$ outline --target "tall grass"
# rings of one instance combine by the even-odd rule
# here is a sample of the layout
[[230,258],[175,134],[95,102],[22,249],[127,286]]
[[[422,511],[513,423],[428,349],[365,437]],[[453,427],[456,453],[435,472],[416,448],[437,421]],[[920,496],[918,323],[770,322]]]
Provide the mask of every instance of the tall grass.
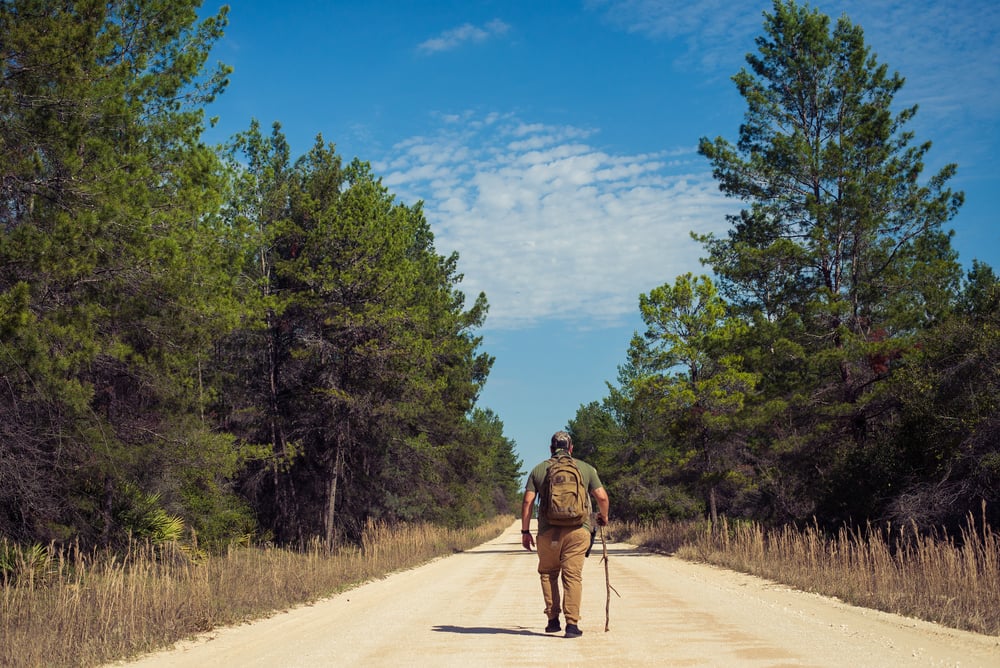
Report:
[[75,547],[37,546],[22,548],[0,541],[0,666],[19,667],[94,666],[165,647],[178,640],[215,627],[262,617],[295,605],[310,602],[374,578],[483,543],[499,535],[515,518],[506,515],[474,529],[455,530],[427,525],[388,526],[380,523],[368,524],[360,547],[348,547],[331,554],[318,543],[300,551],[275,548],[232,547],[224,554],[212,556],[170,545],[157,547],[137,543],[124,553],[87,554]]
[[1000,534],[984,523],[978,524],[970,514],[959,536],[921,534],[912,527],[877,527],[843,528],[835,535],[825,535],[817,526],[768,529],[757,523],[721,521],[714,531],[704,523],[666,523],[654,526],[627,526],[619,530],[633,543],[690,560],[701,561],[764,577],[799,589],[835,597],[852,604],[913,617],[989,635],[1000,635]]

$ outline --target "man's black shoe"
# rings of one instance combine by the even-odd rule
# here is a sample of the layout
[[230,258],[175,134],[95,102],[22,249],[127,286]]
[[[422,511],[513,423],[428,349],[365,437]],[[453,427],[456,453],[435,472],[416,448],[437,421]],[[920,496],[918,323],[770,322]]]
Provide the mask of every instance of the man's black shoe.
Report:
[[548,624],[545,629],[545,633],[554,633],[560,631],[561,627],[559,619],[557,618],[549,620]]
[[565,637],[578,637],[583,635],[583,632],[579,629],[577,625],[573,624],[566,624]]

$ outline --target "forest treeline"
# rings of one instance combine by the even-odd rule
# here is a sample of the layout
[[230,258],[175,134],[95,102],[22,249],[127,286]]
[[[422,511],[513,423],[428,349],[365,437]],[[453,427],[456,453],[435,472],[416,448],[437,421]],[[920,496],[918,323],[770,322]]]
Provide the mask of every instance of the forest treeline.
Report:
[[[220,148],[204,144],[205,107],[225,89],[230,70],[206,65],[211,48],[224,32],[227,11],[199,19],[199,1],[3,0],[0,11],[0,535],[19,542],[75,541],[93,546],[196,535],[203,545],[243,538],[293,545],[357,540],[369,520],[470,524],[516,508],[522,466],[498,416],[476,404],[493,362],[477,333],[488,311],[484,294],[466,303],[456,254],[440,255],[420,205],[401,203],[362,159],[345,160],[320,136],[306,154],[294,157],[279,124],[265,130],[255,122]],[[744,205],[725,236],[698,235],[710,273],[683,275],[639,297],[645,331],[636,334],[607,397],[581,407],[569,424],[580,455],[597,466],[612,495],[614,516],[638,520],[727,514],[776,524],[806,520],[829,526],[870,520],[954,528],[985,503],[988,521],[1000,526],[1000,282],[990,267],[977,261],[963,271],[946,228],[964,199],[948,187],[955,165],[923,175],[930,148],[906,128],[917,110],[892,103],[904,80],[872,56],[859,26],[778,0],[735,83],[748,108],[736,142],[705,138],[699,145],[723,191]]]
[[725,515],[776,524],[807,522],[830,528],[872,521],[957,533],[969,514],[1000,527],[1000,282],[990,266],[975,261],[963,272],[945,226],[963,204],[963,195],[948,188],[955,164],[924,176],[930,142],[917,143],[907,126],[918,109],[892,104],[904,81],[871,53],[861,29],[845,16],[833,23],[816,9],[776,0],[744,68],[732,78],[747,107],[736,140],[702,138],[700,147],[724,193],[742,203],[725,235],[693,235],[703,246],[706,275],[685,274],[640,296],[639,303],[645,331],[637,332],[606,398],[580,407],[570,426],[580,455],[597,465],[613,495],[616,515],[636,520]]
[[199,19],[197,1],[3,0],[0,8],[0,535],[19,542],[77,541],[84,546],[116,546],[132,538],[159,540],[196,536],[203,546],[242,538],[296,545],[319,539],[330,545],[357,539],[368,522],[418,521],[464,526],[513,509],[522,467],[497,415],[475,403],[493,362],[476,334],[488,311],[484,294],[466,304],[455,255],[440,255],[420,205],[401,204],[363,160],[346,161],[319,136],[307,154],[293,157],[279,124],[266,133],[255,123],[221,148],[204,144],[205,106],[225,89],[230,69],[206,64],[211,45],[223,35],[227,10]]

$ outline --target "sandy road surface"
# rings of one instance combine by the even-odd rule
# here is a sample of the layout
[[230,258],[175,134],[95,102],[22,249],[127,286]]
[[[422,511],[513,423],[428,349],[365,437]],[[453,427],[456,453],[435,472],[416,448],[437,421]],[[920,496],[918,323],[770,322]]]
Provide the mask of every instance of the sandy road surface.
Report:
[[960,632],[905,618],[848,606],[828,598],[798,592],[757,578],[638,551],[625,544],[608,544],[610,582],[622,597],[611,595],[609,632],[604,632],[606,595],[600,540],[585,567],[581,639],[546,634],[535,556],[520,548],[519,522],[495,540],[481,546],[363,586],[324,601],[252,624],[223,629],[129,665],[150,667],[205,666],[461,666],[465,667],[581,665],[630,666],[832,666],[842,667],[975,666],[1000,667],[1000,638]]

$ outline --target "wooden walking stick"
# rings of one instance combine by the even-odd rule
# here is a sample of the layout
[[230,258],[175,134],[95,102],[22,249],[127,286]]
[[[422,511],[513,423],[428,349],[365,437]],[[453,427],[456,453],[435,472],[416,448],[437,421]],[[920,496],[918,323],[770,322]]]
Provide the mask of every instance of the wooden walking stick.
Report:
[[614,591],[616,595],[620,598],[620,594],[610,585],[609,568],[607,552],[607,547],[603,525],[600,527],[603,552],[602,560],[604,565],[606,580],[607,597],[606,598],[606,613],[605,632],[609,632],[609,620],[610,598],[611,591]]

